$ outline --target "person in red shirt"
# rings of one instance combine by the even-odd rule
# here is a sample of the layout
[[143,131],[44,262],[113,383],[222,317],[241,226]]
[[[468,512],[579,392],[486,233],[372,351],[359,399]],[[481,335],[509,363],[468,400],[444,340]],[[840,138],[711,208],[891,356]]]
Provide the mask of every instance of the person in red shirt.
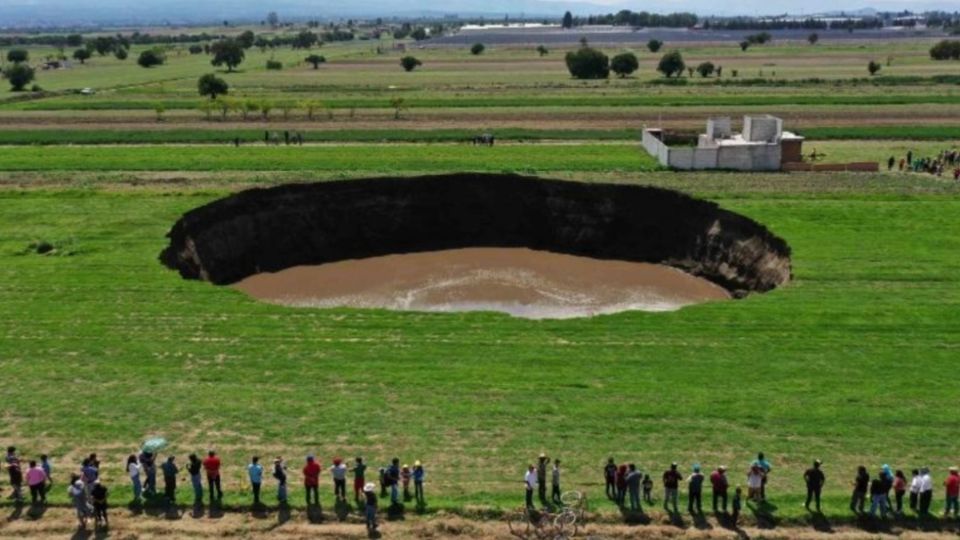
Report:
[[222,494],[220,473],[221,461],[214,451],[208,451],[208,457],[203,460],[202,464],[207,477],[211,505],[214,501],[214,490],[217,494],[216,499],[218,501],[222,500]]
[[945,516],[949,516],[952,509],[955,518],[960,512],[960,487],[960,474],[957,467],[950,467],[948,476],[944,483],[946,488],[946,501]]
[[306,457],[306,464],[303,469],[304,483],[306,495],[307,506],[311,505],[311,492],[313,495],[313,504],[319,505],[319,493],[318,489],[319,481],[319,476],[321,472],[321,467],[312,454]]
[[712,489],[712,502],[714,514],[718,514],[718,501],[722,503],[720,507],[723,513],[727,514],[728,481],[725,475],[726,467],[721,465],[711,474],[710,478]]

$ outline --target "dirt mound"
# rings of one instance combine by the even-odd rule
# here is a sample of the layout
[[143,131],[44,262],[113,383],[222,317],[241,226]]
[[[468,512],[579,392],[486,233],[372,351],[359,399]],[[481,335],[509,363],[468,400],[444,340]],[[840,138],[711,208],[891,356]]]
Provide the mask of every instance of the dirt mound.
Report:
[[169,231],[170,245],[160,255],[162,262],[186,278],[228,285],[254,274],[299,266],[388,255],[473,247],[516,247],[586,257],[668,265],[718,284],[739,297],[751,292],[769,291],[791,278],[790,250],[786,243],[755,221],[675,191],[632,185],[595,184],[541,179],[514,175],[454,174],[401,179],[385,178],[289,185],[243,191],[186,213]]

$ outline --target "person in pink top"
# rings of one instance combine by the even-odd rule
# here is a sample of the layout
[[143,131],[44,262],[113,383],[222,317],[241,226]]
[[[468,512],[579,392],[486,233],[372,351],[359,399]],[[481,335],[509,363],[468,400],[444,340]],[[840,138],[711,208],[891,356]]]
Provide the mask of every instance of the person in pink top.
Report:
[[26,481],[30,491],[31,499],[31,503],[35,505],[38,503],[45,504],[45,500],[47,476],[43,469],[39,467],[36,461],[31,460],[29,463],[29,468],[26,474]]

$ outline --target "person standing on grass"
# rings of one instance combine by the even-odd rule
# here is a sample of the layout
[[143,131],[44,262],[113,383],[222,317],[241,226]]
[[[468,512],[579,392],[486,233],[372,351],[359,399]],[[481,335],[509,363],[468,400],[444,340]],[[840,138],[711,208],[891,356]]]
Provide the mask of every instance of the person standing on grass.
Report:
[[355,464],[351,471],[354,476],[354,490],[355,500],[358,504],[361,500],[361,495],[366,484],[365,479],[365,471],[367,467],[362,457],[359,456],[355,458]]
[[753,464],[758,466],[762,472],[762,477],[759,492],[759,497],[761,501],[766,500],[766,493],[765,488],[767,484],[768,478],[773,466],[770,463],[765,457],[763,452],[759,452],[757,458],[753,463]]
[[141,466],[135,454],[132,454],[128,456],[126,469],[131,481],[134,496],[133,503],[136,504],[140,504],[142,492],[141,475]]
[[884,482],[884,488],[887,508],[892,511],[893,505],[890,496],[890,491],[892,490],[895,480],[895,476],[893,470],[888,464],[883,464],[881,471],[881,476]]
[[90,509],[87,498],[87,494],[82,481],[79,476],[74,474],[71,477],[70,487],[68,489],[68,495],[74,507],[80,528],[86,531],[87,520],[90,514]]
[[821,461],[818,459],[813,462],[813,466],[804,473],[804,479],[807,490],[807,495],[805,505],[806,510],[810,512],[810,503],[815,500],[817,513],[821,513],[821,494],[823,486],[825,482],[825,476],[821,469]]
[[81,466],[82,479],[89,495],[91,492],[95,481],[99,478],[99,474],[98,463],[95,458],[95,455],[84,459]]
[[346,483],[347,467],[340,457],[334,457],[332,466],[329,468],[333,481],[335,498],[336,502],[341,500],[346,501],[346,492],[345,487]]
[[725,515],[727,511],[728,481],[725,474],[726,470],[725,466],[721,465],[711,474],[710,478],[712,489],[712,501],[713,513],[718,515],[718,502],[722,503],[719,507]]
[[763,478],[763,473],[762,469],[759,465],[753,464],[750,468],[747,475],[748,499],[759,503],[762,499],[761,494]]
[[223,495],[222,490],[220,469],[221,467],[221,461],[214,450],[210,450],[207,457],[203,460],[202,464],[206,474],[211,505],[214,503],[214,494],[216,490],[216,501],[221,501]]
[[91,497],[92,501],[96,527],[109,528],[108,513],[108,504],[107,500],[108,494],[108,488],[98,479],[94,481],[94,485],[91,491]]
[[387,480],[390,490],[391,505],[395,506],[395,505],[399,504],[399,495],[398,486],[400,478],[400,463],[399,458],[395,457],[391,460],[391,464],[386,471]]
[[46,476],[46,483],[44,487],[44,495],[49,492],[52,488],[53,484],[52,475],[52,466],[50,462],[47,454],[42,454],[40,457],[41,461],[40,465]]
[[[702,515],[702,489],[704,476],[701,472],[701,468],[699,464],[693,464],[692,473],[688,479],[688,512],[692,515]],[[694,510],[696,507],[696,513]]]
[[606,496],[613,501],[616,497],[615,479],[617,468],[613,457],[610,457],[603,470],[606,489]]
[[175,462],[175,456],[167,456],[167,459],[161,467],[163,475],[165,497],[168,504],[172,505],[176,503],[176,492],[177,474],[179,473],[179,469]]
[[411,497],[409,490],[410,481],[412,477],[412,473],[410,468],[408,464],[404,464],[401,469],[401,477],[403,492],[403,497],[404,501],[409,501]]
[[529,510],[535,508],[533,502],[533,495],[537,488],[537,484],[538,482],[536,468],[533,464],[530,464],[527,472],[524,477],[525,490],[526,506]]
[[732,510],[731,519],[734,526],[737,523],[742,505],[742,490],[741,486],[737,486],[735,490],[734,496],[732,500]]
[[626,484],[629,495],[629,500],[630,510],[636,512],[642,512],[642,506],[640,502],[640,487],[642,474],[636,469],[636,465],[631,462],[628,466],[628,472],[626,478]]
[[278,481],[277,492],[277,498],[280,505],[285,507],[287,504],[287,480],[286,467],[281,456],[277,456],[274,462],[273,477]]
[[672,514],[678,514],[678,497],[679,483],[684,479],[678,470],[678,464],[675,462],[671,464],[670,469],[664,472],[662,476],[662,480],[664,488],[665,495],[663,507],[665,511],[670,512],[668,504],[672,503],[673,507]]
[[907,487],[907,482],[903,471],[898,469],[895,473],[893,488],[895,495],[895,512],[898,516],[903,514],[903,500]]
[[960,513],[960,474],[957,467],[950,467],[948,476],[944,482],[946,502],[944,516],[948,518],[952,509],[955,519]]
[[11,497],[18,503],[23,500],[22,488],[23,480],[23,474],[20,461],[14,446],[8,446],[5,461],[5,466],[7,469],[10,483],[13,490]]
[[884,475],[881,471],[870,483],[870,493],[871,499],[870,516],[875,518],[878,507],[881,514],[881,518],[885,519],[887,515],[887,497],[885,491],[885,480]]
[[363,487],[363,491],[365,498],[365,514],[366,526],[368,533],[374,533],[377,529],[377,509],[378,503],[375,491],[376,486],[372,483],[368,483]]
[[854,513],[863,514],[866,497],[870,482],[870,478],[865,466],[860,465],[858,469],[857,475],[854,481],[853,486],[854,486],[850,504],[850,510]]
[[[319,476],[322,468],[313,455],[308,455],[306,459],[306,463],[302,471],[304,480],[304,485],[306,492],[306,501],[308,506],[312,505],[319,505],[319,493],[318,489],[319,483]],[[311,503],[311,493],[314,495]]]
[[923,467],[920,471],[920,479],[921,477],[919,500],[919,514],[925,516],[929,515],[929,511],[932,503],[933,487],[933,481],[928,467]]
[[621,464],[618,468],[615,476],[616,492],[616,502],[618,506],[623,507],[625,503],[627,486],[626,479],[628,472],[628,468],[627,464]]
[[387,467],[380,467],[378,471],[378,478],[380,486],[380,498],[386,498],[388,493]]
[[545,453],[541,453],[538,460],[537,470],[538,480],[538,494],[541,504],[545,505],[547,504],[546,495],[547,469],[549,463],[549,459]]
[[894,156],[890,156],[888,159],[888,171],[892,171],[893,168],[896,162],[896,160]]
[[421,505],[425,503],[423,485],[425,478],[425,471],[420,460],[416,460],[414,464],[413,475],[415,498],[417,502]]
[[653,505],[652,491],[653,493],[654,482],[649,474],[644,474],[642,483],[644,495],[644,501],[648,504]]
[[202,505],[203,495],[203,486],[201,472],[203,467],[201,461],[195,453],[190,454],[188,459],[189,463],[187,468],[194,494],[194,505],[198,506]]
[[139,456],[138,459],[142,473],[145,477],[145,481],[143,485],[143,492],[148,496],[153,496],[156,492],[156,470],[155,459],[152,453],[143,451]]
[[562,506],[560,480],[561,476],[560,461],[559,459],[554,459],[554,463],[552,471],[551,484],[551,499],[554,504]]
[[921,483],[922,483],[919,469],[913,469],[911,472],[912,475],[909,488],[910,493],[909,498],[910,509],[914,512],[917,513],[919,509],[919,496],[921,489]]
[[253,506],[260,506],[261,504],[260,496],[263,476],[263,467],[259,462],[259,456],[253,456],[251,462],[248,466],[247,469],[249,480],[251,484],[254,499],[253,502]]
[[39,503],[46,504],[45,491],[47,480],[46,473],[38,466],[36,461],[30,461],[28,470],[26,474],[26,482],[30,492],[31,502],[34,506]]

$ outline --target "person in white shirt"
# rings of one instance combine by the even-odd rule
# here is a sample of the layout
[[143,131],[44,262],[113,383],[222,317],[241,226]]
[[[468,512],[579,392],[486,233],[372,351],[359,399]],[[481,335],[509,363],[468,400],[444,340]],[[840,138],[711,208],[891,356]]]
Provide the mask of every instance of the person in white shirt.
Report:
[[127,471],[132,483],[134,498],[134,504],[139,504],[140,502],[142,491],[142,486],[140,478],[141,470],[141,466],[135,454],[131,454],[128,458],[127,465]]
[[919,506],[919,515],[928,515],[932,500],[933,490],[933,481],[928,468],[925,467],[920,470],[920,483]]
[[527,472],[524,477],[524,480],[526,488],[526,504],[527,508],[534,508],[533,501],[533,495],[537,488],[538,482],[536,466],[530,464]]
[[909,496],[909,502],[911,510],[918,513],[919,507],[919,496],[921,489],[921,478],[919,469],[912,469],[912,476],[909,488],[910,495]]

